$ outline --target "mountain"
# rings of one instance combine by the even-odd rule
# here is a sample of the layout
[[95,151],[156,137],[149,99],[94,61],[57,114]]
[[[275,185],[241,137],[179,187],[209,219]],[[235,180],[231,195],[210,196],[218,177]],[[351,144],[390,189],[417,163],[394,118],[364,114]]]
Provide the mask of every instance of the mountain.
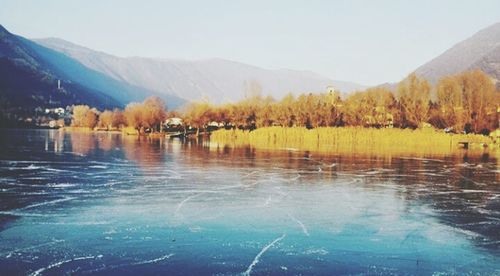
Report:
[[[155,92],[120,81],[85,66],[78,61],[64,54],[42,46],[32,41],[10,33],[0,24],[0,104],[2,116],[11,115],[29,115],[38,107],[42,108],[78,104],[88,104],[102,109],[106,108],[121,107],[133,100],[141,100],[150,95],[156,95]],[[182,99],[164,94],[163,97],[174,107],[184,103]],[[63,85],[58,89],[58,81]]]
[[429,62],[421,66],[415,70],[416,74],[425,78],[434,83],[438,81],[441,77],[473,69],[480,69],[492,77],[499,87],[500,85],[500,22],[481,30],[469,38],[455,45],[451,48]]
[[116,106],[120,105],[119,101],[101,92],[81,85],[75,82],[68,80],[62,80],[62,88],[58,89],[57,82],[63,78],[54,71],[50,63],[45,60],[33,47],[34,43],[12,34],[0,25],[0,117],[1,121],[6,122],[4,117],[15,118],[19,116],[33,113],[36,107],[46,107],[61,106],[80,103],[85,103],[100,107]]
[[22,38],[38,55],[40,57],[47,62],[53,71],[64,78],[81,84],[92,89],[97,90],[119,101],[122,106],[132,101],[141,101],[148,96],[155,95],[161,96],[166,102],[169,107],[176,107],[184,103],[185,101],[173,95],[166,93],[159,95],[154,91],[138,86],[132,85],[127,82],[115,79],[100,72],[86,66],[77,60],[57,51],[42,46],[32,41]]
[[173,59],[159,59],[136,57],[123,58],[96,51],[56,38],[34,39],[39,44],[65,54],[77,60],[89,68],[93,69],[117,80],[126,82],[136,86],[143,87],[159,93],[173,93],[177,96],[189,101],[206,98],[215,103],[240,100],[245,96],[246,87],[256,84],[261,87],[263,95],[269,95],[279,99],[288,93],[321,92],[326,91],[327,85],[332,85],[342,92],[349,92],[365,88],[364,86],[353,83],[332,80],[312,72],[281,69],[282,70],[270,70],[242,63],[221,59],[210,59],[194,61]]

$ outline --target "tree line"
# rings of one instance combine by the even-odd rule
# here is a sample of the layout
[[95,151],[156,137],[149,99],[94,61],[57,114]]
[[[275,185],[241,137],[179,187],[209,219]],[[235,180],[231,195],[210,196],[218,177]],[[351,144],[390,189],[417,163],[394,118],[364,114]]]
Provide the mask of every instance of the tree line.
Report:
[[395,93],[385,87],[377,87],[353,93],[343,100],[338,93],[304,94],[294,97],[291,93],[279,101],[269,97],[261,97],[258,91],[238,103],[213,106],[206,102],[193,102],[185,109],[184,118],[187,123],[198,128],[206,127],[211,121],[220,122],[224,125],[244,129],[250,129],[275,125],[289,127],[293,126],[311,128],[322,127],[353,126],[415,128],[431,125],[437,128],[446,128],[459,132],[487,133],[498,128],[498,109],[500,105],[500,93],[487,75],[481,71],[476,70],[442,78],[434,87],[426,80],[412,74],[398,84]]
[[125,109],[121,110],[117,108],[113,110],[105,110],[101,112],[86,105],[78,105],[73,107],[73,113],[71,126],[78,127],[97,128],[114,129],[126,127],[131,127],[135,129],[140,133],[144,133],[146,129],[161,132],[163,123],[167,117],[167,110],[164,101],[158,97],[154,96],[146,99],[141,103],[134,102],[127,105]]
[[442,78],[434,87],[426,80],[412,74],[398,84],[395,92],[386,87],[378,87],[356,92],[342,99],[338,93],[302,94],[296,97],[290,94],[279,100],[261,96],[260,86],[253,85],[246,98],[236,103],[213,105],[206,101],[191,102],[179,112],[167,113],[164,102],[157,97],[151,97],[140,103],[131,103],[123,110],[105,111],[101,113],[87,106],[75,106],[73,113],[73,125],[91,127],[99,126],[108,128],[122,126],[130,126],[140,132],[147,128],[160,132],[162,123],[168,117],[181,117],[186,125],[198,129],[206,129],[213,121],[226,128],[252,129],[269,126],[300,127],[310,128],[352,126],[414,128],[429,126],[459,132],[470,132],[487,134],[498,127],[499,118],[498,109],[500,105],[500,93],[487,75],[478,69]]

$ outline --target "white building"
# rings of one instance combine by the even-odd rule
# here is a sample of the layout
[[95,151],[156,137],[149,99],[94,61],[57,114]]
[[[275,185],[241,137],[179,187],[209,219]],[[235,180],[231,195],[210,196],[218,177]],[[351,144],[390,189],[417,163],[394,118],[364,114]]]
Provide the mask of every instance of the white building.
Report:
[[179,126],[183,125],[182,119],[181,118],[177,118],[176,117],[172,118],[168,118],[165,122],[165,125],[170,126]]
[[51,114],[63,115],[65,113],[65,109],[61,107],[57,107],[59,108],[46,108],[45,111],[46,114],[49,114],[53,113]]

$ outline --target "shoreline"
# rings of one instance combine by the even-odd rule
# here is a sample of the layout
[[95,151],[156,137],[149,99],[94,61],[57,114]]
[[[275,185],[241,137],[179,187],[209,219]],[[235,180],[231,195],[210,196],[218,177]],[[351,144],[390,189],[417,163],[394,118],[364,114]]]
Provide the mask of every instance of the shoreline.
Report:
[[128,127],[123,128],[119,129],[113,129],[109,130],[103,129],[92,129],[84,127],[60,127],[62,128],[54,129],[55,130],[56,130],[64,132],[71,132],[94,133],[102,133],[121,134],[133,136],[144,137],[156,137],[160,138],[163,137],[167,138],[171,136],[170,135],[174,134],[178,134],[178,132],[173,133],[165,132],[157,132],[145,133],[139,134],[135,129]]
[[[202,135],[203,139],[209,137],[208,141],[212,146],[221,147],[250,147],[261,149],[296,151],[308,151],[328,153],[369,153],[392,154],[445,155],[455,153],[460,150],[467,152],[500,154],[500,143],[493,137],[476,134],[455,134],[445,133],[440,130],[431,128],[423,129],[375,128],[353,127],[325,127],[310,129],[299,127],[263,127],[251,131],[235,129],[228,130],[224,129],[215,130],[208,135]],[[150,133],[138,134],[135,129],[127,128],[109,130],[99,129],[91,129],[83,127],[64,127],[54,130],[59,130],[63,132],[125,134],[123,135],[151,138],[170,138],[177,137],[178,133]],[[189,135],[189,138],[198,139],[199,137]]]

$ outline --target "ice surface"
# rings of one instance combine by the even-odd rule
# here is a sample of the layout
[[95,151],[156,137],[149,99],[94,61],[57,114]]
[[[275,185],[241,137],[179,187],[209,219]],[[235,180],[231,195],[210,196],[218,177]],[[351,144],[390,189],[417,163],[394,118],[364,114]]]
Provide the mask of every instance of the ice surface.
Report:
[[32,276],[36,276],[40,275],[44,272],[53,268],[58,267],[64,264],[77,261],[91,259],[96,258],[93,256],[88,256],[84,257],[77,257],[72,259],[60,261],[55,263],[53,263],[45,267],[43,267],[37,270],[30,274],[28,275]]
[[[260,151],[247,148],[232,149],[207,147],[202,144],[170,140],[164,141],[103,134],[76,134],[48,131],[3,131],[4,147],[0,148],[0,267],[3,274],[98,274],[102,275],[173,274],[193,275],[214,274],[354,274],[363,275],[456,273],[496,274],[500,269],[500,192],[497,157],[472,155],[399,157],[315,155],[300,150]],[[20,155],[19,146],[27,149]]]
[[277,238],[270,243],[268,244],[257,254],[252,262],[247,269],[242,275],[250,275],[253,269],[258,263],[262,255],[268,250],[272,247],[278,242],[285,238],[286,234],[283,234],[283,235]]

